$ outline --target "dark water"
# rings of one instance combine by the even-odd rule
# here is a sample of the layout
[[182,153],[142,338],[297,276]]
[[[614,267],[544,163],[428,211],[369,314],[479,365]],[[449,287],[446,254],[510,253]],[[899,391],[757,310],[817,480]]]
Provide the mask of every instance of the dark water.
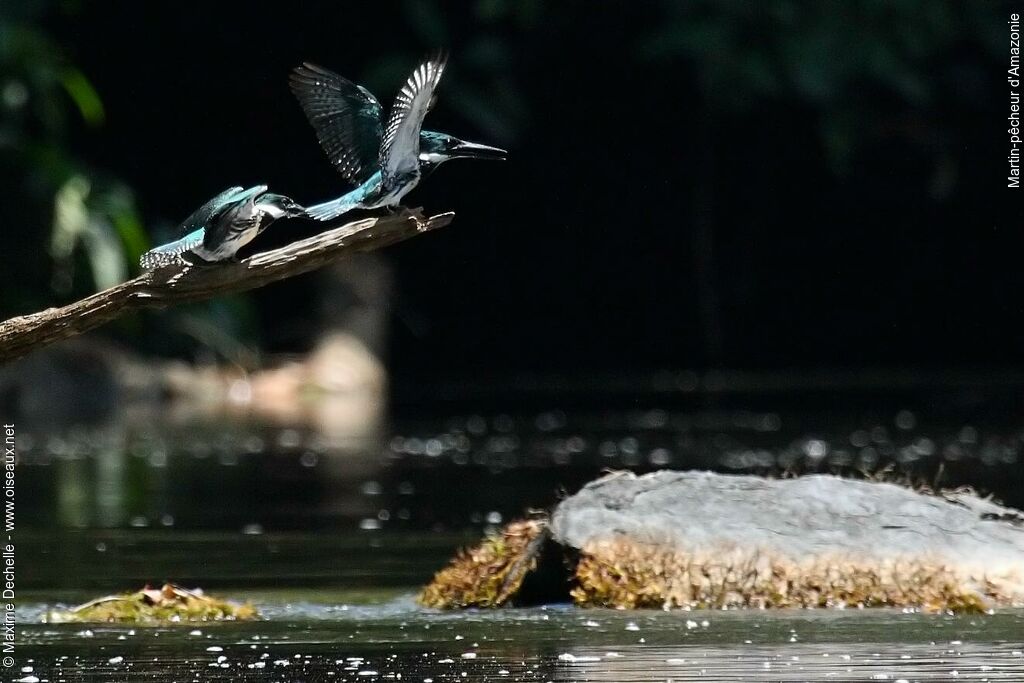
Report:
[[[270,622],[171,628],[113,628],[101,626],[36,626],[23,628],[22,662],[33,670],[23,673],[45,680],[105,681],[126,680],[179,681],[372,681],[377,680],[446,681],[713,681],[1022,680],[1024,616],[1020,613],[968,618],[875,613],[636,613],[554,607],[486,613],[438,614],[418,611],[404,598],[373,606],[356,606],[334,602],[341,595],[275,595]],[[331,606],[306,602],[302,598],[331,601]]]
[[[675,613],[583,611],[563,605],[496,612],[438,613],[417,609],[411,596],[459,547],[530,508],[546,508],[605,469],[703,468],[776,474],[808,471],[879,472],[919,483],[975,486],[1017,506],[1024,505],[1022,390],[1005,387],[940,391],[756,393],[674,403],[656,395],[605,405],[582,401],[508,411],[484,401],[433,418],[420,413],[359,435],[340,436],[314,427],[219,420],[179,422],[145,420],[61,430],[19,429],[17,470],[19,627],[16,680],[174,681],[215,680],[291,681],[400,680],[674,681],[695,680],[1024,680],[1024,612],[958,617],[889,612]],[[47,608],[166,580],[203,587],[218,595],[254,600],[268,620],[256,623],[135,629],[41,624]]]
[[521,514],[529,507],[547,508],[605,470],[708,469],[776,475],[830,471],[851,476],[877,476],[942,487],[970,485],[1011,505],[1024,508],[1024,387],[1010,387],[874,392],[829,391],[724,395],[671,405],[662,396],[620,399],[609,408],[594,400],[560,408],[538,398],[539,408],[517,412],[480,409],[429,417],[403,418],[358,435],[339,435],[306,425],[279,426],[217,416],[204,422],[156,422],[152,417],[97,427],[56,430],[20,428],[18,482],[22,523],[37,528],[155,528],[395,530],[476,530]]

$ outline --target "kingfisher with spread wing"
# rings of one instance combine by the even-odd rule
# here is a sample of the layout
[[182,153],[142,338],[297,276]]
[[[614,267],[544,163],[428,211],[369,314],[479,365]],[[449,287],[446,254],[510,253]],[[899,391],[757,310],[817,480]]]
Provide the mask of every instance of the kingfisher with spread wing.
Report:
[[152,249],[141,256],[140,265],[145,269],[151,269],[174,263],[180,263],[184,254],[189,251],[207,262],[216,262],[233,258],[240,248],[252,240],[278,218],[305,216],[305,209],[293,200],[285,196],[268,192],[267,185],[258,185],[245,189],[239,186],[229,188],[204,204],[186,219],[179,227],[180,234],[185,234],[180,239]]
[[447,160],[458,158],[505,159],[506,151],[498,148],[464,141],[443,133],[422,130],[423,120],[433,104],[436,89],[444,70],[446,57],[440,52],[418,66],[400,90],[385,124],[380,103],[368,90],[326,69],[307,63],[295,69],[290,78],[290,85],[332,164],[355,188],[340,198],[306,208],[306,214],[319,220],[330,220],[355,209],[371,209],[398,206],[403,197],[416,186],[423,175]]

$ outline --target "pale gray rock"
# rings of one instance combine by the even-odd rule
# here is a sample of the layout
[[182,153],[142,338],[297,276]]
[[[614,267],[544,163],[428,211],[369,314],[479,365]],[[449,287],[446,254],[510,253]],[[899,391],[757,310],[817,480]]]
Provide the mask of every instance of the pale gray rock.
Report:
[[554,540],[581,550],[601,541],[628,540],[690,553],[709,553],[717,549],[759,552],[800,562],[819,557],[841,557],[870,562],[909,559],[941,564],[960,574],[996,579],[1009,592],[1024,595],[1024,514],[968,493],[924,494],[902,486],[819,475],[782,480],[699,472],[662,471],[640,476],[629,473],[613,473],[591,483],[560,504],[552,515],[551,529]]

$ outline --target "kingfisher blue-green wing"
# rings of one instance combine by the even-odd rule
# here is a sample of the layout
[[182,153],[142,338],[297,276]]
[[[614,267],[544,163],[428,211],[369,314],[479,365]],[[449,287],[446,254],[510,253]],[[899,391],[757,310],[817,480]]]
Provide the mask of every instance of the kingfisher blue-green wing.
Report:
[[203,237],[203,246],[207,249],[213,251],[222,245],[224,241],[239,233],[254,227],[258,222],[254,206],[258,197],[267,191],[267,185],[259,185],[246,189],[240,188],[211,212]]
[[380,167],[385,177],[411,172],[419,168],[420,134],[423,122],[433,103],[435,91],[443,73],[447,58],[443,52],[438,52],[417,67],[400,90],[393,104],[384,131],[380,151]]
[[383,115],[380,103],[368,90],[324,68],[307,62],[293,70],[289,79],[290,86],[315,132],[325,153],[342,176],[356,186],[376,171],[381,140]]
[[177,232],[178,236],[190,235],[197,230],[205,229],[216,214],[229,204],[237,194],[243,191],[242,186],[234,186],[223,191],[202,205],[180,224]]

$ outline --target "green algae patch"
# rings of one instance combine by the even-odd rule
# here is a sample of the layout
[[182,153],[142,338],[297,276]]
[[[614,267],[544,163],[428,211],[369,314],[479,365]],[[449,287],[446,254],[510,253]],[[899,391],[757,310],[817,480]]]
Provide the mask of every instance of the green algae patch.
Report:
[[164,624],[222,621],[241,621],[258,619],[259,615],[252,605],[234,603],[206,595],[200,590],[188,590],[172,584],[166,584],[158,589],[147,587],[135,592],[98,598],[68,610],[53,611],[48,614],[46,621],[53,623],[71,623],[80,622],[99,623]]
[[449,566],[439,571],[418,597],[418,602],[425,606],[440,609],[450,609],[470,607],[496,607],[506,604],[519,590],[527,574],[536,568],[540,551],[549,534],[546,519],[531,519],[512,522],[497,532],[488,536],[476,547],[460,550]]
[[927,612],[983,613],[998,605],[1013,601],[990,583],[971,579],[938,562],[923,559],[871,561],[840,556],[820,556],[801,561],[774,554],[741,549],[688,553],[622,540],[598,543],[583,550],[574,571],[575,586],[570,592],[577,605],[588,607],[683,609],[776,608],[838,608],[895,607],[916,609]]

